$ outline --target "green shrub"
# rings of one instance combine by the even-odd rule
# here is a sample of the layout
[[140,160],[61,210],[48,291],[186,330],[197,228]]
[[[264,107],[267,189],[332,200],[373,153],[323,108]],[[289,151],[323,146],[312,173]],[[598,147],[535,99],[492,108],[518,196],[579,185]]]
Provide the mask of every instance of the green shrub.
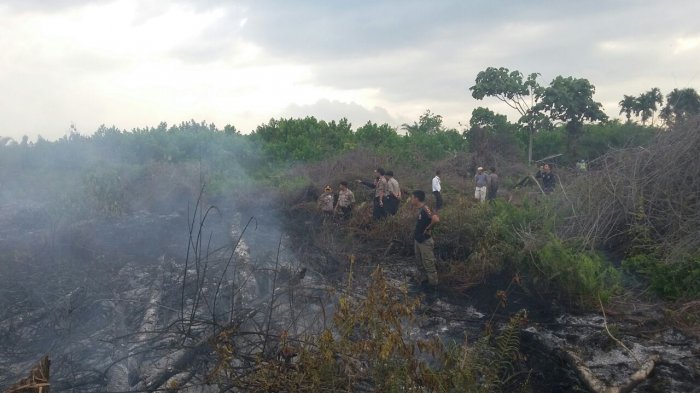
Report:
[[649,279],[652,290],[657,294],[665,298],[673,300],[687,298],[697,298],[700,294],[700,255],[688,256],[676,262],[668,263],[652,255],[646,254],[640,254],[628,258],[623,261],[623,268],[640,274]]
[[620,276],[618,271],[601,258],[598,254],[576,250],[552,235],[546,243],[527,257],[521,259],[519,266],[531,279],[532,283],[540,292],[557,294],[564,300],[576,305],[584,307],[596,307],[599,299],[605,302],[614,294],[620,290]]

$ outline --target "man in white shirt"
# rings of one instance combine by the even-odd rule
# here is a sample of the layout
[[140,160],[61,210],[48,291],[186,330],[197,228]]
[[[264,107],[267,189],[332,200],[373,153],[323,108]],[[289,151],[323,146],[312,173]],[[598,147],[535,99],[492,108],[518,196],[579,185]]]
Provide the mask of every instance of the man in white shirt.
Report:
[[435,198],[435,210],[438,211],[441,209],[443,202],[441,194],[441,189],[440,170],[436,170],[435,176],[432,180],[432,191]]
[[485,202],[488,182],[488,177],[483,171],[483,167],[478,167],[477,172],[474,178],[475,184],[475,199],[481,203]]

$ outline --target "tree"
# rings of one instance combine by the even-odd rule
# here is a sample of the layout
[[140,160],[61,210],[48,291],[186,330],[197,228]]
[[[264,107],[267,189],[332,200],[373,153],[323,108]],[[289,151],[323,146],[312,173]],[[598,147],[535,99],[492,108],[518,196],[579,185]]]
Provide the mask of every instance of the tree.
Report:
[[401,137],[399,136],[394,128],[385,123],[380,125],[369,121],[363,126],[358,128],[355,133],[355,139],[360,145],[367,146],[371,146],[377,148],[390,148],[395,146],[399,142]]
[[532,73],[525,78],[520,71],[511,71],[507,68],[502,68],[489,67],[477,75],[474,86],[469,88],[474,98],[480,100],[486,97],[492,97],[496,98],[518,112],[521,116],[518,122],[524,126],[528,133],[528,162],[532,162],[532,147],[533,135],[538,129],[538,119],[542,119],[534,109],[543,89],[537,81],[538,73]]
[[576,144],[583,131],[584,122],[606,121],[607,117],[601,108],[601,104],[592,99],[595,88],[587,79],[557,76],[549,86],[538,94],[540,102],[534,106],[532,110],[547,112],[552,120],[565,123],[567,134],[567,149],[572,159],[576,157]]
[[700,114],[700,96],[694,88],[685,88],[683,89],[675,89],[667,95],[666,101],[666,105],[661,112],[661,118],[670,126],[680,123],[686,120],[691,116]]
[[624,95],[623,100],[619,101],[620,110],[619,115],[624,113],[628,123],[631,123],[631,118],[632,114],[636,111],[639,106],[637,98],[633,96],[628,95]]
[[227,135],[240,135],[240,133],[236,128],[234,125],[228,124],[224,127],[224,133]]
[[493,132],[500,132],[512,130],[514,125],[510,123],[505,115],[499,114],[496,113],[487,108],[481,107],[477,107],[472,112],[469,124],[471,129],[478,127]]
[[302,161],[306,162],[319,160],[331,155],[348,149],[351,145],[353,135],[350,123],[344,118],[337,122],[333,121],[329,123],[325,121],[320,121],[313,117],[307,117],[303,119],[272,119],[269,123],[258,126],[251,136],[253,140],[261,141],[263,150],[275,161]]
[[640,95],[636,100],[636,105],[634,109],[635,116],[640,117],[643,125],[651,118],[653,126],[654,122],[654,113],[660,108],[663,103],[663,96],[659,88],[652,88],[652,89]]
[[434,135],[444,130],[442,124],[443,120],[441,115],[433,114],[430,110],[426,110],[419,118],[419,121],[410,125],[405,123],[401,127],[406,131],[409,136],[414,136],[419,134],[428,135]]

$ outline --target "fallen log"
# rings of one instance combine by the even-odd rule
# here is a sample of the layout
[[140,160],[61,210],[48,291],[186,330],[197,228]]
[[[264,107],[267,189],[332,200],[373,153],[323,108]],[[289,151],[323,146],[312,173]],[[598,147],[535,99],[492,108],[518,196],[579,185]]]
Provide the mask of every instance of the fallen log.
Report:
[[17,383],[9,387],[4,393],[50,393],[49,373],[50,361],[48,356],[44,356],[31,370],[28,377],[21,380]]

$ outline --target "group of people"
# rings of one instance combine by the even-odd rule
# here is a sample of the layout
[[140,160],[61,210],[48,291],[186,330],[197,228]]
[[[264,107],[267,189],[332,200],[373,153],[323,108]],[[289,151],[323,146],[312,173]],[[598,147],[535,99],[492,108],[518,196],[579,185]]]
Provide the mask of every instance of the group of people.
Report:
[[[434,287],[438,285],[438,279],[432,234],[433,227],[441,221],[437,213],[443,206],[441,177],[439,169],[431,181],[432,191],[435,201],[435,213],[426,203],[426,193],[421,190],[413,191],[410,198],[411,205],[418,210],[417,220],[414,232],[414,251],[422,274],[426,279],[420,280],[422,284]],[[401,204],[402,194],[399,184],[392,171],[386,171],[379,166],[374,172],[375,177],[374,181],[367,181],[357,180],[357,184],[361,184],[374,190],[373,207],[373,219],[378,220],[397,213]],[[351,214],[355,201],[355,196],[349,188],[347,182],[343,181],[339,183],[338,195],[334,194],[331,185],[326,186],[318,201],[320,210],[328,215],[340,214],[346,218]],[[478,167],[474,178],[475,186],[474,198],[480,202],[491,201],[496,199],[499,186],[499,177],[494,166],[487,171],[482,167]],[[554,189],[556,180],[549,164],[543,164],[535,177],[542,180],[542,186],[545,193],[551,193]]]
[[348,183],[342,180],[339,184],[339,190],[337,196],[333,193],[333,189],[330,185],[326,185],[323,192],[318,200],[318,204],[319,208],[325,215],[329,216],[337,214],[347,217],[351,214],[355,201],[354,193],[348,188]]
[[[420,189],[412,192],[410,201],[412,206],[418,210],[418,214],[414,234],[414,247],[416,258],[420,266],[421,276],[425,276],[425,280],[419,278],[419,283],[435,287],[438,283],[437,269],[434,253],[434,243],[432,237],[432,229],[439,221],[439,216],[426,205],[426,193]],[[394,177],[394,173],[380,167],[374,170],[375,178],[373,182],[357,180],[357,182],[374,190],[373,207],[373,218],[378,220],[390,215],[394,215],[398,212],[402,198],[402,194],[399,183]],[[324,191],[319,198],[318,203],[320,210],[328,216],[339,214],[346,217],[351,214],[355,201],[354,194],[348,188],[348,183],[344,181],[339,183],[339,190],[337,196],[330,185],[324,186]],[[432,188],[436,201],[437,210],[442,206],[440,172],[436,170],[436,174],[432,181]]]
[[475,184],[475,191],[474,198],[480,202],[491,201],[495,200],[496,198],[499,185],[499,179],[495,167],[491,167],[489,171],[484,171],[483,167],[477,167],[477,173],[474,178]]
[[[400,206],[402,195],[399,183],[395,178],[392,171],[385,171],[380,167],[375,170],[375,178],[373,182],[357,180],[357,183],[362,184],[370,188],[374,189],[374,196],[373,217],[378,220],[389,215],[396,215]],[[348,182],[342,181],[339,185],[339,191],[335,195],[332,188],[329,184],[324,187],[324,191],[318,199],[318,204],[319,208],[324,214],[329,215],[340,214],[347,217],[351,214],[355,201],[355,197],[352,191],[348,187]]]
[[375,178],[372,182],[357,179],[357,183],[364,185],[374,190],[373,209],[373,218],[377,220],[390,215],[395,215],[399,210],[402,195],[399,183],[395,178],[392,170],[386,171],[383,168],[379,167],[374,170]]

